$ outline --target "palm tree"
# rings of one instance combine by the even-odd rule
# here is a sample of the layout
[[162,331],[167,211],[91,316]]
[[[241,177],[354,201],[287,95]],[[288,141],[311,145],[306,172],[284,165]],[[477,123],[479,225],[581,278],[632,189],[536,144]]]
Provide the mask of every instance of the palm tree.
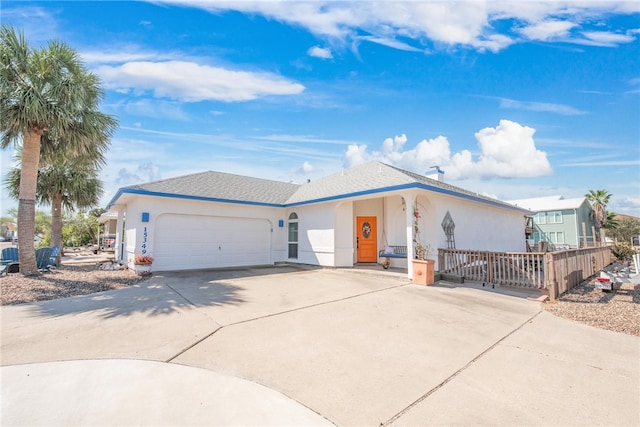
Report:
[[605,212],[606,216],[606,219],[604,223],[603,228],[609,231],[612,231],[616,229],[619,225],[619,221],[616,216],[617,215],[613,212],[607,211]]
[[590,190],[585,196],[592,205],[594,211],[597,228],[601,231],[600,240],[603,244],[605,241],[605,237],[604,228],[607,222],[607,216],[606,207],[612,195],[605,190]]
[[30,49],[22,33],[18,35],[12,27],[3,26],[0,30],[0,129],[2,136],[0,147],[4,149],[13,144],[22,150],[18,213],[18,233],[20,248],[21,273],[27,275],[38,274],[35,257],[34,239],[36,191],[41,150],[45,153],[54,146],[68,153],[72,152],[79,155],[90,154],[96,141],[107,141],[117,127],[117,120],[98,111],[97,107],[104,95],[97,77],[86,69],[73,49],[60,42],[51,42],[43,49]]
[[[38,204],[51,204],[51,246],[63,247],[62,238],[62,211],[71,212],[77,207],[81,209],[91,207],[97,204],[102,193],[102,183],[98,178],[96,169],[91,161],[86,161],[81,158],[77,158],[61,155],[55,163],[45,164],[39,168],[36,195]],[[20,183],[20,168],[13,168],[5,180],[6,187],[12,197],[17,198],[19,193]]]

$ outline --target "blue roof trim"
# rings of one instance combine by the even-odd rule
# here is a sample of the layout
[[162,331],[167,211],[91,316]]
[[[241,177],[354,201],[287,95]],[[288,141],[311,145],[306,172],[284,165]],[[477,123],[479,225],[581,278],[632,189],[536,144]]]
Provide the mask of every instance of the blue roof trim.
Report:
[[505,209],[508,209],[525,213],[530,213],[530,211],[516,206],[512,206],[499,201],[494,201],[444,188],[416,182],[406,184],[361,191],[286,204],[280,204],[261,202],[256,202],[198,196],[194,196],[134,189],[120,189],[107,206],[108,211],[118,198],[123,194],[134,194],[174,198],[203,201],[230,203],[255,206],[274,207],[285,208],[344,199],[348,198],[408,189],[421,189],[452,196],[485,204]]
[[120,189],[107,206],[108,211],[118,198],[123,194],[133,194],[154,196],[171,198],[175,198],[193,200],[215,202],[232,203],[236,204],[271,207],[284,207],[284,205],[271,203],[246,201],[229,199],[215,198],[200,196],[183,195],[179,194],[159,192],[155,192],[146,190],[128,189]]
[[366,190],[355,192],[321,198],[308,200],[306,201],[291,203],[284,205],[287,207],[292,207],[315,203],[317,203],[335,200],[339,200],[347,198],[371,194],[375,194],[390,191],[406,189],[415,187],[415,184],[404,184],[395,186],[379,188],[378,189]]
[[417,188],[427,190],[438,193],[449,195],[460,198],[474,201],[493,206],[518,211],[524,213],[530,213],[530,211],[498,201],[492,201],[479,197],[447,189],[416,182],[412,183],[370,190],[365,190],[356,192],[299,202],[284,205],[287,207],[299,206],[309,204],[343,199],[353,197],[392,191]]
[[115,195],[112,198],[109,202],[106,207],[106,211],[109,211],[111,208],[120,197],[123,193],[123,189],[121,188],[119,188]]

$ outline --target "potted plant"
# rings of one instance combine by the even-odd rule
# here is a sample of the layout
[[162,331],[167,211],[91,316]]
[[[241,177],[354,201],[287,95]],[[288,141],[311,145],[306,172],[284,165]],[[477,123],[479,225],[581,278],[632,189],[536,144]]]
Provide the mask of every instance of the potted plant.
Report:
[[136,255],[134,258],[134,267],[137,274],[142,276],[151,274],[151,266],[154,258],[149,255]]
[[417,259],[412,260],[413,266],[413,277],[412,279],[413,283],[424,285],[431,285],[435,283],[435,260],[431,259],[425,259],[424,257],[421,259],[415,258]]
[[412,261],[413,265],[413,283],[424,285],[431,285],[435,283],[435,260],[427,259],[431,251],[431,245],[423,245],[420,240],[420,236],[419,221],[421,217],[420,213],[417,207],[414,210],[414,232],[415,256]]

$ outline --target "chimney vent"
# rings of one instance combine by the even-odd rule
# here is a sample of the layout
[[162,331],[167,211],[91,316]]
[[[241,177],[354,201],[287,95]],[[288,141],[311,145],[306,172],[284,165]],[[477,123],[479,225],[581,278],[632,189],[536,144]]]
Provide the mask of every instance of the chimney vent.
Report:
[[431,166],[432,171],[429,171],[425,174],[430,178],[436,180],[440,182],[444,182],[444,174],[445,172],[437,165],[433,165],[435,166]]

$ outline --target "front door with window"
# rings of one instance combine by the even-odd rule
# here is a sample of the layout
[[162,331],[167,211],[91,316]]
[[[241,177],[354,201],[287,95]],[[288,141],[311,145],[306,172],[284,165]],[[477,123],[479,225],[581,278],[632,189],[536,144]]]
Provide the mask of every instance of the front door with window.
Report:
[[357,217],[357,262],[362,263],[377,262],[378,257],[377,250],[377,242],[376,217]]

